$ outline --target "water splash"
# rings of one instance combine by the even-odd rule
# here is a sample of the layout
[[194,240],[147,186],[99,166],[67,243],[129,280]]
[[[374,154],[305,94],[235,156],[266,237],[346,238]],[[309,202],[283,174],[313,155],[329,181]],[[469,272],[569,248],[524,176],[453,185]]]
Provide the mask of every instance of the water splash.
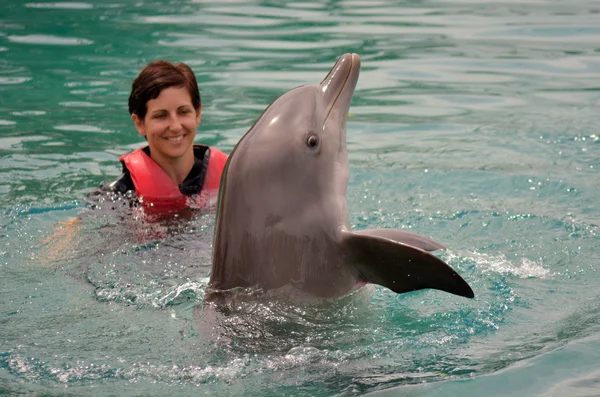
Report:
[[540,278],[550,277],[554,274],[543,266],[541,259],[537,262],[524,257],[520,258],[520,264],[516,264],[512,262],[503,254],[495,254],[497,255],[483,253],[473,252],[457,253],[459,252],[448,252],[449,261],[458,260],[464,260],[474,262],[478,268],[484,273],[491,272],[513,275],[522,278],[527,278],[531,277]]

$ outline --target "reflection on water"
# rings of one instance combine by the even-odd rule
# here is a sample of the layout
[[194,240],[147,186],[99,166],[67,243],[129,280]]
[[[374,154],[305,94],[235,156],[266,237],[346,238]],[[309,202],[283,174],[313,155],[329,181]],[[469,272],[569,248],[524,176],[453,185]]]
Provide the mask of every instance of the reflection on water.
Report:
[[[10,394],[72,393],[76,394],[155,395],[223,394],[256,395],[352,395],[370,392],[424,395],[526,394],[531,395],[586,395],[593,386],[598,336],[597,273],[600,214],[597,203],[599,155],[600,12],[595,1],[378,1],[279,2],[243,1],[93,2],[5,2],[0,27],[0,310],[0,390]],[[197,74],[203,99],[203,119],[197,140],[229,151],[272,100],[294,86],[317,82],[343,52],[359,52],[363,65],[348,123],[350,170],[348,201],[353,228],[393,227],[410,229],[431,236],[450,248],[441,254],[474,288],[477,298],[471,301],[428,290],[399,296],[379,287],[367,287],[339,301],[302,305],[240,294],[216,311],[202,306],[210,269],[214,214],[200,214],[170,222],[149,222],[125,207],[84,210],[83,196],[95,186],[120,174],[119,156],[144,144],[134,129],[126,108],[131,82],[146,62],[160,57],[189,63]],[[64,225],[77,215],[80,220],[72,229]]]

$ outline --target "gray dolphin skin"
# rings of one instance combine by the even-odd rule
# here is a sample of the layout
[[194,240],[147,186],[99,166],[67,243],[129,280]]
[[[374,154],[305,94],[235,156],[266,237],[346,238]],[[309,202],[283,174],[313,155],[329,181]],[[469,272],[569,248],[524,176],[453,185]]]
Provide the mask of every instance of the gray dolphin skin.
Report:
[[272,103],[232,150],[222,175],[213,248],[213,264],[206,299],[210,300],[221,292],[238,287],[257,287],[263,290],[298,290],[304,294],[321,298],[340,297],[366,283],[380,284],[398,293],[431,288],[470,298],[475,297],[472,289],[449,265],[428,252],[445,247],[424,236],[396,229],[351,230],[346,199],[348,168],[345,127],[351,101],[359,75],[360,57],[356,54],[344,54],[320,84],[306,85],[290,90]]

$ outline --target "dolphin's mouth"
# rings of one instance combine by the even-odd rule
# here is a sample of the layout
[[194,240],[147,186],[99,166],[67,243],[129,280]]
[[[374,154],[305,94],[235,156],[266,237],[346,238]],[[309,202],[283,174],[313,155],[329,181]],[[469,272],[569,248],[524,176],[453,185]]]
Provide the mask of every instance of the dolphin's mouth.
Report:
[[321,89],[327,104],[327,115],[324,120],[324,124],[335,109],[339,115],[340,121],[345,122],[353,95],[358,79],[360,68],[360,58],[358,54],[353,53],[349,53],[341,56],[325,78],[320,84]]

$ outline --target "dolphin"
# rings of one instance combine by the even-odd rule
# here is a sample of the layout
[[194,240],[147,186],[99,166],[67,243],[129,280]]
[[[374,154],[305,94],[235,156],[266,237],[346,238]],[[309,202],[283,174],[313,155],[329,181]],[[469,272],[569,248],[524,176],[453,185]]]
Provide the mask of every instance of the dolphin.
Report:
[[382,285],[397,293],[431,288],[470,298],[474,297],[473,291],[460,275],[430,251],[444,248],[441,244],[421,235],[396,229],[351,230],[346,197],[348,178],[348,160],[345,129],[349,108],[359,75],[360,57],[356,54],[342,55],[321,83],[301,86],[284,93],[269,106],[232,150],[222,174],[213,244],[213,260],[206,300],[210,301],[227,291],[237,291],[239,287],[256,287],[265,291],[297,291],[319,299],[341,297],[367,283]]

